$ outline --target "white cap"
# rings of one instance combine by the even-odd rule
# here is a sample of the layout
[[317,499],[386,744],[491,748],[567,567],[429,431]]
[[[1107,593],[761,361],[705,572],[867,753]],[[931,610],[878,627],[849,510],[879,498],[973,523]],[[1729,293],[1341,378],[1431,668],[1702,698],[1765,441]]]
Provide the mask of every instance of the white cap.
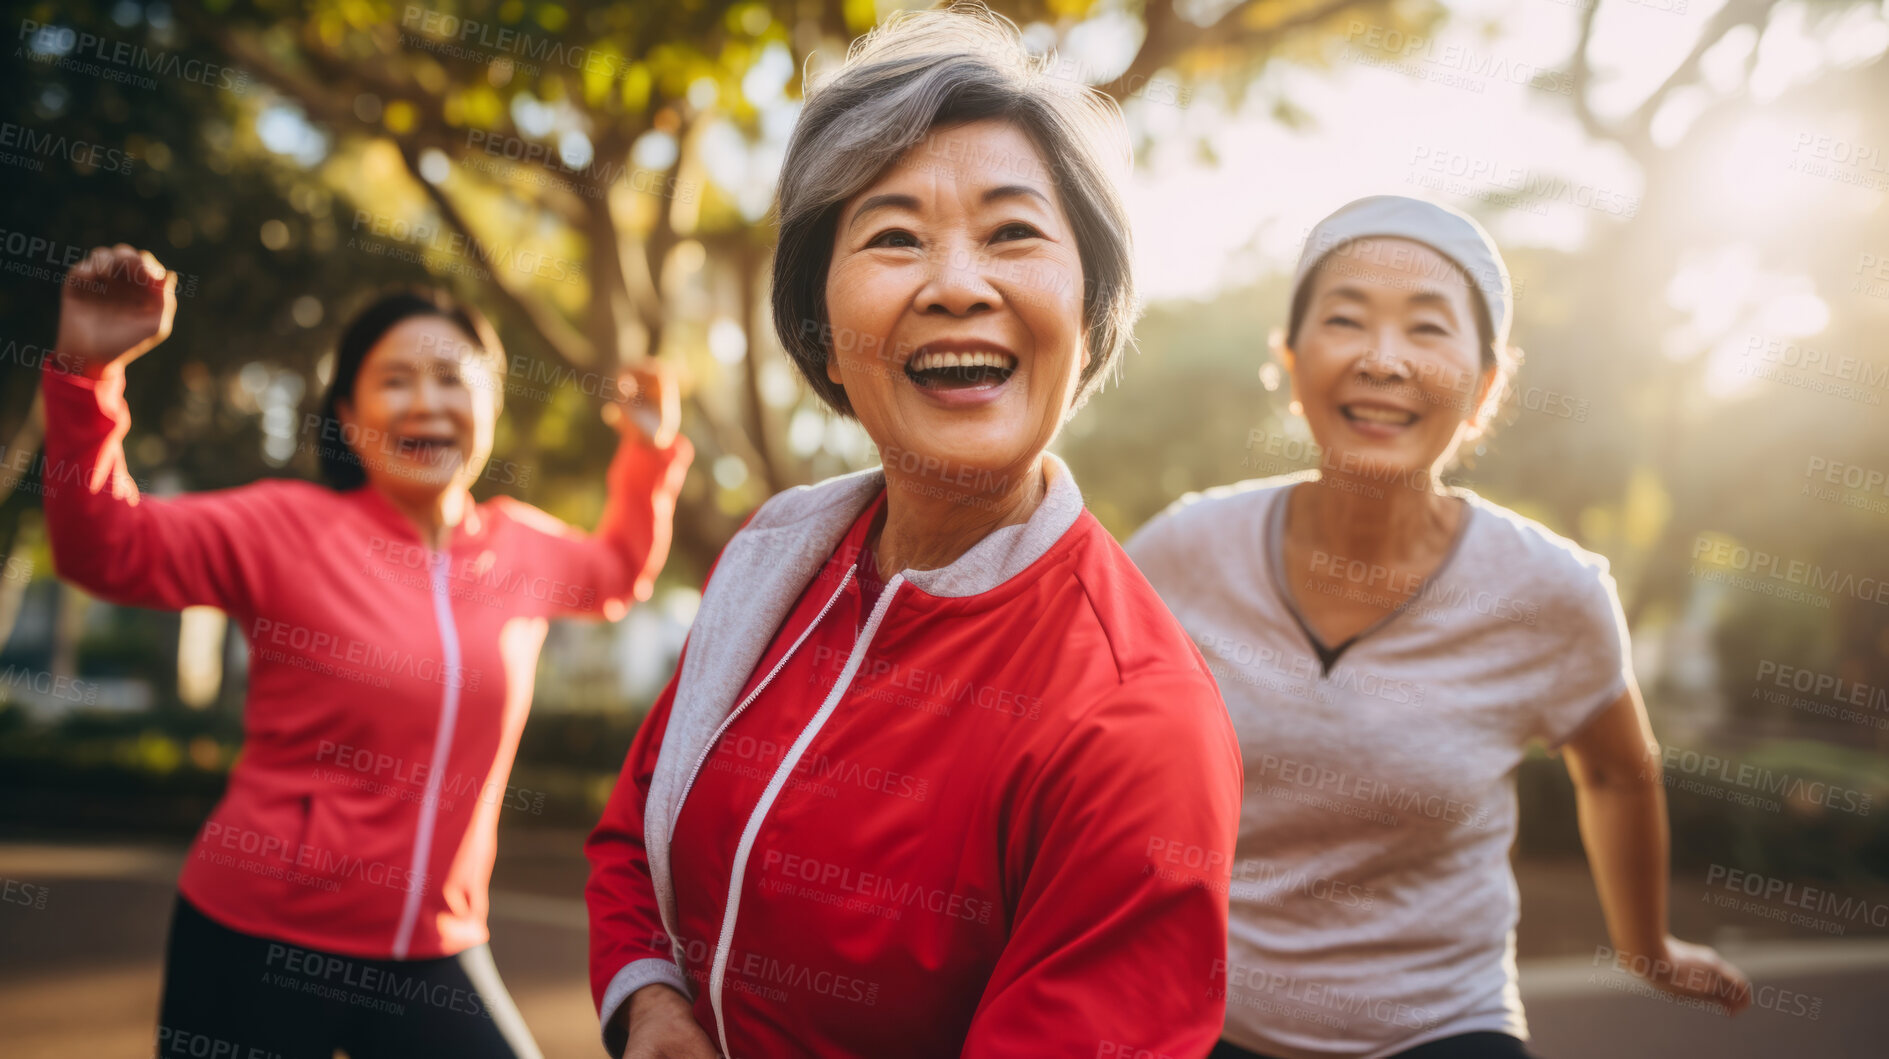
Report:
[[1499,348],[1506,345],[1512,313],[1512,288],[1508,270],[1493,240],[1475,220],[1451,208],[1404,196],[1384,195],[1356,199],[1325,218],[1310,231],[1295,272],[1292,299],[1295,304],[1301,287],[1322,259],[1348,242],[1366,238],[1403,238],[1426,245],[1461,268],[1481,293],[1491,318],[1494,344]]

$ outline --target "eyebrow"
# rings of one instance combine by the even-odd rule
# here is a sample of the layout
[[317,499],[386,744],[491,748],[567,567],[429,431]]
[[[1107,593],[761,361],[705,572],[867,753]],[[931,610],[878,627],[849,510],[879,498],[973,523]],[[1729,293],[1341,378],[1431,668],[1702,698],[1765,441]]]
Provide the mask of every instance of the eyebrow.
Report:
[[1053,208],[1053,205],[1044,193],[1032,186],[1020,184],[1010,184],[991,188],[983,193],[980,200],[986,204],[1003,199],[1022,197],[1033,197],[1041,201],[1044,206]]
[[1434,307],[1442,311],[1453,320],[1456,316],[1455,307],[1450,300],[1444,293],[1434,290],[1424,290],[1413,294],[1407,299],[1408,303],[1414,306],[1429,306]]
[[[899,193],[883,193],[867,198],[856,210],[848,223],[849,229],[857,225],[864,216],[876,210],[893,208],[914,211],[919,210],[919,203],[916,197]],[[1054,208],[1052,202],[1043,192],[1032,186],[1020,184],[1008,184],[991,188],[983,192],[979,199],[985,204],[1006,199],[1034,197],[1046,207]]]
[[882,193],[868,198],[859,206],[848,223],[849,228],[856,226],[860,219],[869,213],[879,209],[896,208],[915,212],[918,208],[918,201],[914,196],[896,193]]
[[[1410,305],[1432,306],[1448,312],[1454,318],[1454,307],[1445,293],[1434,289],[1424,289],[1411,294],[1406,300]],[[1336,298],[1365,303],[1370,301],[1369,296],[1360,288],[1347,284],[1327,290],[1322,297],[1329,298]]]

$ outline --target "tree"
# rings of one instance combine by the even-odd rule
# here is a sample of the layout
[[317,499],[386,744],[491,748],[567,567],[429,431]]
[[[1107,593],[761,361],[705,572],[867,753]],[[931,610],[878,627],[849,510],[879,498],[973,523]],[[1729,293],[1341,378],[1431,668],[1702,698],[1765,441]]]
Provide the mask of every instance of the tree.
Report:
[[[1620,459],[1670,496],[1656,533],[1625,548],[1630,619],[1681,613],[1696,586],[1694,560],[1700,541],[1716,536],[1867,582],[1889,574],[1881,511],[1814,499],[1810,489],[1827,487],[1815,467],[1873,467],[1889,447],[1882,402],[1889,399],[1889,350],[1878,337],[1889,324],[1889,297],[1869,294],[1861,263],[1889,249],[1889,225],[1880,213],[1859,216],[1854,190],[1818,172],[1818,140],[1830,132],[1811,115],[1838,115],[1889,92],[1889,66],[1880,60],[1817,72],[1768,101],[1753,98],[1760,39],[1805,11],[1761,0],[1731,0],[1707,21],[1680,62],[1638,106],[1616,118],[1601,117],[1591,106],[1593,39],[1602,4],[1584,11],[1570,65],[1573,113],[1590,134],[1622,146],[1645,174],[1639,220],[1603,229],[1588,251],[1618,267],[1588,274],[1594,306],[1626,304],[1637,292],[1668,293],[1682,268],[1714,253],[1749,257],[1759,271],[1802,274],[1829,319],[1814,337],[1781,336],[1765,322],[1768,307],[1760,297],[1723,289],[1712,293],[1731,302],[1731,312],[1715,326],[1701,326],[1670,306],[1652,330],[1607,329],[1609,338],[1633,353],[1619,377],[1620,392],[1637,394]],[[1889,679],[1889,626],[1880,605],[1849,592],[1833,592],[1828,612],[1733,592],[1715,633],[1731,721],[1746,735],[1816,726],[1787,707],[1761,707],[1750,694],[1756,660],[1784,661],[1874,687]],[[1750,368],[1765,370],[1777,349],[1814,348],[1850,362],[1855,385],[1838,392],[1766,381],[1732,403],[1703,399],[1728,344],[1743,345]],[[1762,217],[1718,230],[1698,202],[1711,184],[1733,191],[1751,182],[1785,181],[1790,224]],[[1806,30],[1815,36],[1840,35],[1851,5],[1829,2],[1808,8]],[[1860,143],[1889,143],[1889,114],[1866,104],[1864,121],[1846,133]],[[1831,738],[1889,748],[1881,730],[1825,724]],[[1714,54],[1733,59],[1714,84],[1704,68]],[[1695,110],[1691,121],[1656,136],[1656,123]],[[1842,379],[1786,370],[1776,377],[1812,383]],[[1786,122],[1766,133],[1763,123],[1773,115]],[[1870,180],[1866,165],[1849,176]]]
[[[712,137],[754,151],[779,112],[768,105],[800,90],[793,72],[835,60],[873,21],[873,5],[759,3],[629,4],[578,13],[557,4],[511,2],[441,7],[317,3],[295,13],[270,3],[178,12],[188,30],[293,104],[337,141],[391,145],[424,207],[393,217],[449,233],[454,253],[477,265],[480,288],[567,370],[602,378],[617,364],[649,352],[686,356],[704,379],[690,403],[708,455],[737,458],[756,484],[732,502],[708,489],[684,498],[678,543],[700,563],[713,554],[748,505],[787,485],[838,469],[837,462],[790,451],[782,432],[793,400],[769,402],[768,359],[781,366],[764,303],[771,236],[762,214],[772,177],[764,151],[749,158],[764,171],[754,187],[725,188],[705,159]],[[1102,87],[1126,99],[1146,92],[1167,71],[1239,84],[1279,44],[1367,4],[1344,0],[1281,4],[1245,0],[1207,27],[1188,21],[1172,2],[1147,5],[1145,39],[1126,70]],[[563,273],[582,276],[562,291],[514,268],[516,247],[544,231],[549,254],[574,246]],[[1064,29],[1090,12],[1091,4],[1062,2],[1008,9],[1020,23],[1044,19]]]

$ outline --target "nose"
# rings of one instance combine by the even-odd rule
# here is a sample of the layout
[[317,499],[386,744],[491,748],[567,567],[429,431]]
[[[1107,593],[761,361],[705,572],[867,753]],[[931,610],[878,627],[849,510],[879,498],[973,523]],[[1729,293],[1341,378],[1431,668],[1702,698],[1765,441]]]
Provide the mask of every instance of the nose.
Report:
[[1380,381],[1408,380],[1411,376],[1411,361],[1400,347],[1400,336],[1393,330],[1388,329],[1374,337],[1359,359],[1356,369],[1362,374]]
[[440,403],[439,384],[430,373],[422,373],[417,381],[412,409],[414,413],[427,413],[436,409]]
[[447,406],[445,394],[445,383],[430,372],[423,372],[419,377],[415,388],[413,400],[409,408],[409,414],[416,417],[424,417],[443,412]]
[[986,260],[975,248],[960,244],[932,258],[926,280],[914,299],[918,311],[926,314],[965,317],[993,311],[1003,300],[1002,295],[985,274]]

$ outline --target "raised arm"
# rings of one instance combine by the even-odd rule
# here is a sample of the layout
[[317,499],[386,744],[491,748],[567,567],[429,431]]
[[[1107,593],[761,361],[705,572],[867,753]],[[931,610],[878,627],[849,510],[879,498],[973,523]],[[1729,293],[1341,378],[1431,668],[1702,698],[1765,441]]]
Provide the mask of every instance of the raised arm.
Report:
[[607,473],[607,504],[595,533],[586,534],[520,502],[506,505],[515,520],[544,537],[530,552],[536,575],[550,579],[553,588],[544,595],[558,613],[597,614],[613,620],[622,616],[632,601],[647,600],[669,552],[676,501],[693,458],[692,445],[678,430],[679,400],[675,383],[668,370],[653,365],[626,371],[620,387],[625,402],[606,406],[606,414],[620,430],[621,440]]
[[46,419],[43,498],[56,572],[63,578],[112,602],[166,609],[205,604],[241,611],[252,607],[259,558],[252,551],[265,537],[271,494],[255,487],[169,500],[142,497],[126,469],[122,441],[131,426],[124,394],[126,365],[168,337],[176,307],[174,273],[168,273],[151,254],[123,245],[96,249],[69,272],[63,291],[58,341],[41,377]]
[[1238,749],[1216,691],[1203,678],[1175,676],[1126,686],[1084,720],[1055,751],[1027,793],[1005,853],[1018,877],[1012,931],[973,1019],[962,1055],[979,1059],[996,1056],[1204,1055],[1222,1028],[1230,871],[1240,809],[1241,769]]

